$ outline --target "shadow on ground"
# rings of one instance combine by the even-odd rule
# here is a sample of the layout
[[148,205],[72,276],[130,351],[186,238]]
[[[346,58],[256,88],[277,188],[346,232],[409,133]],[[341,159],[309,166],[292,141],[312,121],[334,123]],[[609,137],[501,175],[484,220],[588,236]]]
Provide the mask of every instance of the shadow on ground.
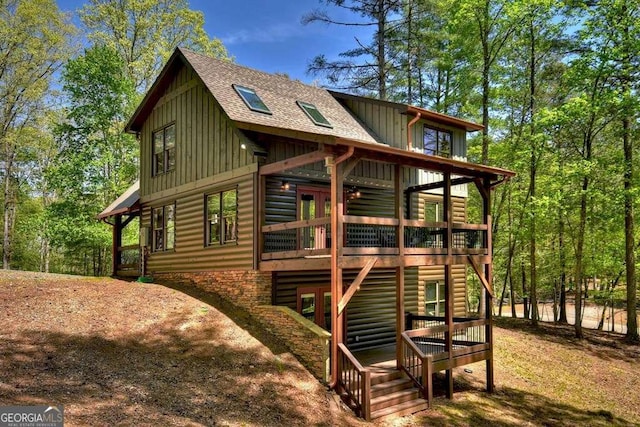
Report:
[[191,425],[195,423],[205,425],[329,425],[332,419],[325,414],[310,413],[300,402],[301,389],[309,388],[309,399],[326,399],[323,388],[289,355],[274,356],[257,344],[241,349],[224,345],[228,329],[215,324],[191,329],[184,313],[168,318],[146,330],[117,339],[107,339],[100,335],[79,335],[41,330],[24,330],[0,343],[0,402],[16,404],[61,403],[65,405],[65,417],[72,425],[123,424]]
[[587,352],[604,360],[624,360],[630,363],[636,363],[640,358],[640,346],[627,344],[624,340],[624,335],[620,334],[583,328],[584,340],[576,339],[573,326],[539,322],[537,327],[532,326],[529,321],[522,319],[504,318],[495,318],[494,326],[534,335],[547,341],[571,347]]

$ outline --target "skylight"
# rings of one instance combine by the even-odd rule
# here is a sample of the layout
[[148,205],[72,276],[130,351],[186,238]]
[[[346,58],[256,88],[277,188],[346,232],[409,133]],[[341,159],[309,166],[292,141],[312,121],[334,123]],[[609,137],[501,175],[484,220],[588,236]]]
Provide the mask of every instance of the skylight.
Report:
[[232,86],[245,103],[251,110],[267,114],[272,114],[268,107],[266,105],[253,89],[234,84]]
[[301,101],[297,101],[297,103],[311,120],[316,125],[325,127],[332,128],[332,126],[328,120],[326,119],[314,105]]

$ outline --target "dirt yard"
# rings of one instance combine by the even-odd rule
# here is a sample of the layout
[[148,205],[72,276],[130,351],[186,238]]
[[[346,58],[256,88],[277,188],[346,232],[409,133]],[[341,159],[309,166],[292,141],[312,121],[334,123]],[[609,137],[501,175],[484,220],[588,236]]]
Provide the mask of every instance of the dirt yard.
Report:
[[[343,409],[326,390],[274,338],[259,328],[248,316],[217,299],[190,288],[173,289],[158,285],[125,282],[110,279],[0,271],[0,404],[64,404],[66,425],[103,425],[368,426]],[[495,329],[496,394],[484,394],[484,364],[471,365],[472,373],[457,371],[455,399],[437,398],[433,409],[410,417],[383,420],[380,425],[404,426],[549,425],[640,425],[640,348],[624,345],[618,336],[587,331],[587,340],[580,342],[571,338],[571,329],[546,325],[534,330],[515,320],[501,319]]]

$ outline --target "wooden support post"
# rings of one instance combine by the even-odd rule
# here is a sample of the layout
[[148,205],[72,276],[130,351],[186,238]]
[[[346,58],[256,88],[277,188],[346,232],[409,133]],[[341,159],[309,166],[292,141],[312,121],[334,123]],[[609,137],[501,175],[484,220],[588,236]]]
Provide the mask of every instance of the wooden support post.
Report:
[[402,261],[396,269],[396,361],[397,369],[401,369],[402,363],[404,357],[403,352],[402,337],[401,335],[404,331],[405,321],[404,323],[405,303],[404,299],[405,287],[405,276],[404,257],[405,253],[404,230],[404,196],[403,168],[401,164],[396,164],[394,168],[395,200],[395,216],[398,221],[397,234],[398,258]]
[[445,350],[448,354],[449,364],[449,369],[446,370],[447,386],[447,398],[453,398],[453,372],[452,368],[453,364],[453,355],[454,299],[454,283],[452,274],[453,252],[453,207],[451,193],[451,174],[445,171],[444,176],[444,214],[447,222],[446,239],[447,256],[444,268],[445,272],[445,291],[446,295],[445,316],[445,322],[447,326],[447,331],[445,335]]
[[490,261],[485,266],[484,276],[489,286],[485,292],[485,310],[487,322],[485,329],[485,334],[486,340],[489,345],[489,356],[486,361],[487,389],[490,393],[494,391],[494,374],[493,351],[493,295],[487,290],[492,289],[493,281],[493,267],[492,232],[491,203],[491,183],[489,179],[484,179],[484,187],[485,191],[481,192],[484,200],[483,209],[483,218],[484,222],[487,226],[486,241],[487,252],[490,257]]
[[343,173],[343,166],[340,162],[336,161],[331,170],[331,192],[330,196],[331,202],[331,320],[331,384],[334,388],[338,381],[339,377],[338,356],[338,344],[343,343],[344,329],[344,315],[340,312],[338,307],[343,295],[343,288],[342,269],[339,264],[339,259],[341,258],[344,238],[344,218],[343,211],[344,203],[343,184],[344,180]]
[[122,215],[119,214],[114,217],[113,233],[112,260],[112,275],[116,277],[117,273],[118,267],[120,263],[120,250],[122,239],[122,232],[121,234],[122,226]]
[[260,262],[262,258],[262,254],[264,250],[264,236],[262,227],[264,226],[265,222],[266,191],[266,176],[258,174],[256,174],[257,181],[256,184],[257,192],[256,203],[257,201],[256,222],[254,225],[254,229],[257,235],[255,240],[254,257],[254,269],[259,269]]

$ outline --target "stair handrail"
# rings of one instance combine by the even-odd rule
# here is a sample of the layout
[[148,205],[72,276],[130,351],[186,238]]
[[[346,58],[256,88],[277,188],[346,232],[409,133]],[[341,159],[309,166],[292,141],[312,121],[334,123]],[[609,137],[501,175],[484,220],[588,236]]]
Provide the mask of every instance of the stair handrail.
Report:
[[343,343],[338,344],[339,353],[338,370],[339,368],[338,382],[341,389],[347,394],[349,398],[355,405],[356,412],[367,421],[371,420],[370,400],[371,398],[371,373],[369,369],[363,367]]
[[[402,332],[401,336],[404,347],[403,356],[401,363],[401,368],[409,377],[420,391],[422,395],[427,401],[430,407],[432,399],[432,369],[433,357],[431,354],[425,355],[409,336],[406,332]],[[413,365],[409,362],[412,360],[420,361],[420,371],[412,369]],[[418,378],[417,374],[421,375]]]

